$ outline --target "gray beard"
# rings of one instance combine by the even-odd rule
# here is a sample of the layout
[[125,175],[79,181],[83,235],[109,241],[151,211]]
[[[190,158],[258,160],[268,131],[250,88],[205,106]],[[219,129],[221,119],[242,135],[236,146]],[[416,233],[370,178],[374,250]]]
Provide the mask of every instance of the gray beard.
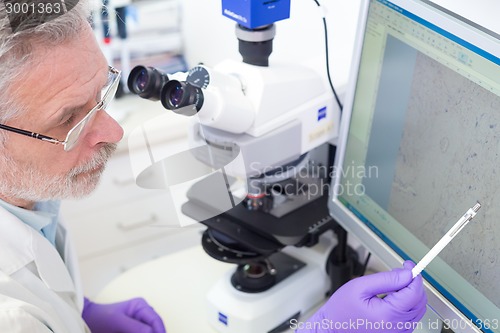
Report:
[[[72,168],[67,174],[63,175],[48,176],[40,169],[31,165],[25,165],[20,163],[4,153],[0,158],[0,173],[1,177],[0,188],[0,193],[5,198],[14,198],[33,202],[51,200],[74,199],[81,198],[88,195],[96,188],[98,184],[106,163],[116,149],[117,145],[113,143],[108,143],[98,151],[90,161],[80,166]],[[88,172],[100,167],[100,171]]]

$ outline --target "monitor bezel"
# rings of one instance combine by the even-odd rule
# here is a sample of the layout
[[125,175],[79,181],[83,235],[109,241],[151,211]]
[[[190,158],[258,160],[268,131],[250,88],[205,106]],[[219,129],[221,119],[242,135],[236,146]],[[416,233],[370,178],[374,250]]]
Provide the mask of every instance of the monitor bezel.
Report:
[[[485,29],[478,25],[450,12],[446,11],[428,1],[391,0],[390,2],[469,42],[492,54],[500,54],[500,44],[496,33]],[[333,176],[330,188],[330,199],[328,205],[331,216],[349,233],[356,237],[365,247],[385,264],[387,268],[400,267],[404,259],[398,254],[372,230],[341,203],[332,189],[338,188],[343,172],[336,172]],[[346,91],[337,147],[334,170],[341,170],[343,163],[355,94],[357,78],[358,77],[367,18],[370,0],[361,0],[358,27],[354,46],[354,50],[349,79]],[[458,321],[467,323],[467,326],[459,327],[454,332],[461,333],[470,332],[483,333],[480,329],[472,323],[472,319],[465,315],[428,282],[424,280],[426,290],[428,298],[428,307],[440,318],[449,322]]]

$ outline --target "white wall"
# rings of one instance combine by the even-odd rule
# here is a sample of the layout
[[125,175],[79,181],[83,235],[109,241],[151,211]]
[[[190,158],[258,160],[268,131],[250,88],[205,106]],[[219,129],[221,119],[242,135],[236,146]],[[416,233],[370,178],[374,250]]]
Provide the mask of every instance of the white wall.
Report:
[[[238,50],[238,46],[234,31],[235,22],[221,15],[221,0],[182,0],[183,10],[183,20],[182,27],[184,38],[186,59],[190,67],[202,62],[211,66],[226,58],[241,59]],[[276,23],[277,32],[274,42],[274,50],[270,60],[271,64],[279,61],[306,62],[324,65],[324,39],[321,13],[313,0],[292,0],[290,18]],[[331,72],[333,81],[336,86],[344,84],[347,80],[350,68],[352,50],[356,33],[360,0],[320,0],[326,11],[328,27]],[[500,0],[432,0],[436,3],[500,34],[500,21],[496,16],[500,11]]]
[[[211,66],[226,58],[241,59],[238,50],[238,44],[235,35],[235,22],[221,15],[221,0],[183,0],[183,22],[182,29],[184,33],[185,53],[189,67],[201,62]],[[322,18],[322,12],[313,0],[292,0],[290,18],[276,23],[277,32],[273,44],[273,52],[270,58],[270,63],[277,62],[324,63],[324,38]],[[360,0],[343,1],[337,0],[324,0],[328,29],[331,72],[334,84],[341,84],[347,80],[351,55],[353,46]]]

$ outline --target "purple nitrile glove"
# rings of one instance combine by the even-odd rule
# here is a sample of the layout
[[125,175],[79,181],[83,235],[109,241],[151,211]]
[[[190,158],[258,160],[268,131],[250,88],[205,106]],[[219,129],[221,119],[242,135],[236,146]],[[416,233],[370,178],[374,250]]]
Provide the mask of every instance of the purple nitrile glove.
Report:
[[[412,262],[406,261],[403,268],[398,268],[391,271],[372,274],[351,280],[336,291],[324,305],[306,322],[297,323],[297,333],[347,333],[352,332],[361,333],[372,332],[389,333],[412,332],[425,313],[427,300],[421,275],[412,279],[411,269],[416,265]],[[381,294],[387,294],[383,298],[376,296]]]
[[90,329],[92,333],[166,333],[162,320],[152,307],[142,298],[136,298],[117,303],[107,304],[102,304],[94,303],[85,298],[82,317]]

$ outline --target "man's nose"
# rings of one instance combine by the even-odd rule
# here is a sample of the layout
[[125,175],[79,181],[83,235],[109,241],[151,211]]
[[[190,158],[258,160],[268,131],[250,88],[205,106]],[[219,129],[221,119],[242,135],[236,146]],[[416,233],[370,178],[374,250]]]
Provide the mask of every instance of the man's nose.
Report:
[[91,128],[87,134],[89,142],[92,146],[101,143],[118,143],[123,137],[124,131],[120,124],[113,118],[104,110],[98,111],[93,120]]

